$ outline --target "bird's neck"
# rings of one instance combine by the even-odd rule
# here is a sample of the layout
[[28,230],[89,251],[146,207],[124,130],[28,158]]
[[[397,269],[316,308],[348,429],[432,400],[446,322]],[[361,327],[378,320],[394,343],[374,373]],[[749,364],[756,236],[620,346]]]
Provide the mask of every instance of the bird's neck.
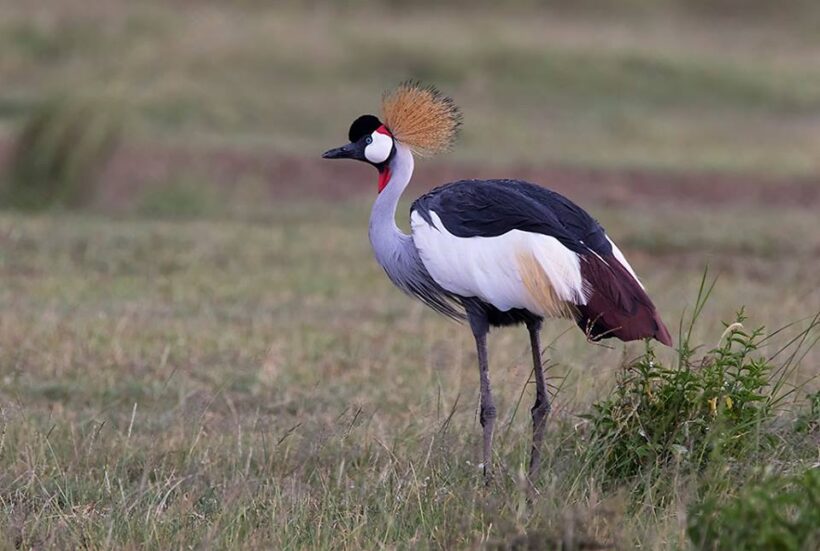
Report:
[[412,154],[406,146],[396,143],[396,152],[388,166],[387,180],[380,192],[372,207],[369,226],[369,237],[377,260],[386,270],[391,262],[395,260],[396,255],[400,254],[400,249],[410,241],[410,237],[402,232],[398,227],[395,219],[397,207],[402,194],[409,183],[414,169],[414,162]]

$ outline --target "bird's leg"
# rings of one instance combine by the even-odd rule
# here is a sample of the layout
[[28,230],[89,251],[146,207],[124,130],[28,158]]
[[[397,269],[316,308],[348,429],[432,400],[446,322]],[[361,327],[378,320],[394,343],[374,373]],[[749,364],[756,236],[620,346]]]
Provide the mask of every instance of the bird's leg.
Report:
[[479,337],[476,337],[480,375],[480,390],[481,394],[480,405],[480,422],[483,428],[483,449],[484,471],[485,477],[490,477],[492,472],[492,442],[496,413],[496,409],[493,400],[488,371],[487,344],[486,332]]
[[480,375],[480,423],[483,428],[483,447],[484,477],[490,479],[492,472],[492,441],[496,412],[491,389],[488,370],[487,337],[489,330],[489,324],[485,315],[470,314],[470,324],[475,337]]
[[529,474],[530,481],[534,481],[540,469],[541,459],[541,451],[543,443],[546,420],[551,408],[546,388],[541,357],[540,328],[543,322],[539,321],[528,324],[533,361],[533,365],[536,387],[536,396],[535,403],[531,410],[533,425],[533,436]]

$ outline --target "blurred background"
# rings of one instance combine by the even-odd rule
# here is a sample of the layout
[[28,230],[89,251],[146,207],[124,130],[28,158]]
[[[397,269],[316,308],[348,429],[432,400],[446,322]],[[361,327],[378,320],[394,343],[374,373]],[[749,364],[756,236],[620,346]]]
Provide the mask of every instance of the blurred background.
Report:
[[[369,499],[395,466],[383,450],[397,446],[427,466],[419,435],[435,435],[444,418],[459,430],[443,457],[459,465],[477,457],[477,383],[470,332],[435,315],[394,289],[371,257],[366,220],[377,176],[364,164],[322,161],[321,152],[345,143],[350,122],[361,113],[378,113],[382,91],[408,78],[435,84],[464,111],[463,135],[452,153],[419,163],[398,220],[404,228],[410,200],[435,185],[460,178],[517,177],[551,187],[582,205],[601,221],[634,265],[673,333],[691,313],[705,267],[719,280],[693,335],[710,346],[745,304],[752,326],[801,323],[820,309],[820,2],[813,0],[396,1],[0,0],[0,466],[0,503],[11,508],[0,527],[16,547],[147,541],[163,549],[209,533],[215,543],[280,547],[285,533],[296,542],[318,524],[350,523],[349,545],[394,544],[421,533],[458,546],[484,538],[486,523],[453,505],[445,532],[434,523],[414,532],[416,519]],[[559,390],[552,416],[570,423],[612,389],[621,363],[641,352],[641,345],[590,346],[566,321],[545,328],[552,384]],[[510,330],[492,335],[491,351],[497,401],[510,437],[499,448],[506,457],[525,457],[529,419],[515,413],[518,396],[531,400],[526,335]],[[637,540],[678,541],[680,520],[654,512],[625,522]],[[346,500],[367,502],[390,519],[384,536],[370,532]],[[792,382],[816,387],[820,358],[814,349],[790,375]],[[278,512],[232,532],[260,502]],[[263,497],[247,477],[277,482]],[[193,497],[191,513],[182,497],[158,512],[177,491]],[[100,485],[108,471],[124,496]]]
[[[342,196],[373,191],[365,171],[318,162],[316,155],[342,139],[355,115],[378,110],[381,91],[408,77],[434,83],[456,99],[465,114],[463,139],[453,154],[433,165],[447,173],[424,176],[426,186],[458,174],[481,174],[502,166],[507,174],[533,170],[532,178],[561,187],[601,178],[615,186],[595,184],[590,194],[606,198],[626,194],[651,171],[651,183],[661,185],[686,173],[743,173],[736,195],[758,192],[756,184],[778,177],[809,177],[820,172],[820,49],[818,3],[807,0],[778,2],[641,0],[585,2],[523,0],[503,2],[407,2],[364,0],[340,2],[132,2],[81,0],[58,2],[5,0],[0,7],[0,120],[2,167],[13,172],[38,170],[11,152],[23,126],[44,126],[23,138],[31,155],[58,179],[93,171],[100,189],[78,201],[115,208],[159,208],[158,202],[193,186],[197,194],[260,194],[271,201],[289,196]],[[620,181],[619,172],[633,169],[639,172]]]

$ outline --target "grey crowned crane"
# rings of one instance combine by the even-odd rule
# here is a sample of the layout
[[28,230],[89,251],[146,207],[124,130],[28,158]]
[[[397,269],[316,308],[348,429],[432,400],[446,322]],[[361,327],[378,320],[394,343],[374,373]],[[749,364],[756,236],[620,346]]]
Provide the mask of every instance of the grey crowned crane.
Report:
[[539,471],[546,418],[550,409],[541,360],[540,329],[545,318],[572,318],[592,341],[611,337],[626,341],[653,338],[670,347],[673,340],[627,259],[592,216],[562,195],[531,183],[514,180],[463,180],[443,185],[418,198],[410,208],[411,235],[404,234],[395,223],[397,206],[414,170],[414,154],[431,155],[451,148],[461,122],[461,114],[451,99],[432,88],[409,82],[383,95],[382,120],[370,114],[355,119],[349,130],[349,144],[323,153],[325,159],[353,159],[368,163],[378,170],[378,195],[372,207],[368,233],[377,261],[397,287],[447,317],[468,322],[475,338],[480,376],[480,422],[483,428],[483,455],[485,474],[490,473],[492,437],[496,413],[489,377],[487,337],[490,327],[525,324],[529,332],[537,397],[532,409],[533,435],[529,472],[531,481]]

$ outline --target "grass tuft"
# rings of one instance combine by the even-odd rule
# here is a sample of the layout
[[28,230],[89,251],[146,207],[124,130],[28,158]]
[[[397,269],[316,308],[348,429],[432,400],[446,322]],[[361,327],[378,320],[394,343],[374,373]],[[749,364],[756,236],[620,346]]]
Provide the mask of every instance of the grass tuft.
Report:
[[86,205],[94,199],[97,189],[97,177],[121,139],[124,126],[124,114],[120,106],[106,99],[60,97],[46,101],[33,111],[25,121],[16,139],[9,170],[9,180],[3,194],[3,202],[11,207],[28,210],[39,210],[54,206],[75,207]]

